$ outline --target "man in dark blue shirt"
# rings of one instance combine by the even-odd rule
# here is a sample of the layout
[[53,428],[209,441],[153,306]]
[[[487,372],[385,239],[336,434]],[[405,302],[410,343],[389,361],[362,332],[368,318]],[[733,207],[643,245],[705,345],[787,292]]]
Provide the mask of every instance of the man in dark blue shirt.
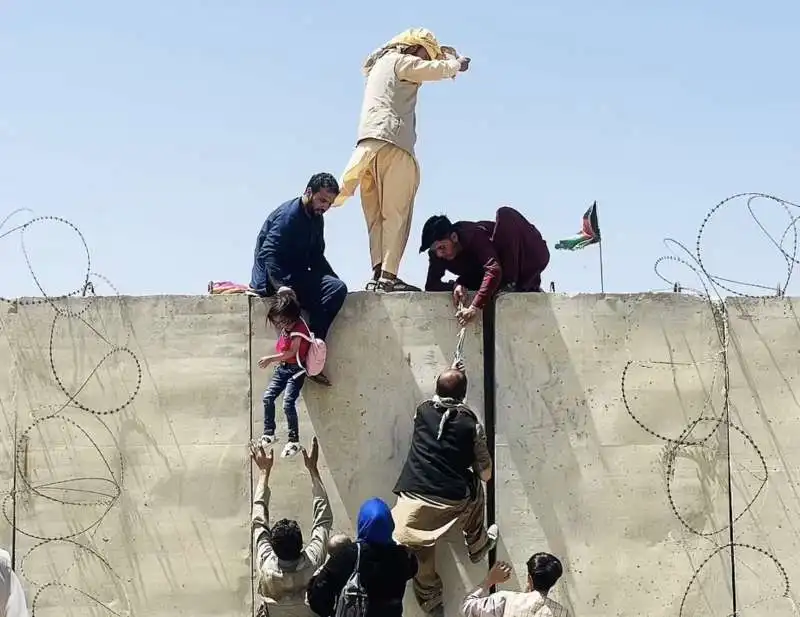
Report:
[[[302,308],[308,311],[310,320],[309,327],[316,337],[324,340],[347,295],[347,286],[338,277],[325,257],[324,224],[323,216],[339,193],[338,181],[330,173],[318,173],[311,177],[303,195],[284,203],[271,213],[263,225],[257,237],[250,287],[262,297],[273,295],[282,287],[289,287],[295,292]],[[331,385],[326,377],[322,374],[309,378],[325,385]]]

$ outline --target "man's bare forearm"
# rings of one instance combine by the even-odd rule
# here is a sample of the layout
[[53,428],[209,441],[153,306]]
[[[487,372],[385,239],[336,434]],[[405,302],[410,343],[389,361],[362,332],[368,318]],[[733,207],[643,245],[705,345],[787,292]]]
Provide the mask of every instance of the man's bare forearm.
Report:
[[270,474],[268,472],[261,470],[253,498],[253,507],[252,518],[254,526],[258,525],[268,527],[269,521],[269,503],[270,497],[269,480]]
[[333,522],[333,517],[329,499],[325,488],[318,470],[309,470],[312,483],[312,506],[314,513],[314,526],[320,525],[330,527]]

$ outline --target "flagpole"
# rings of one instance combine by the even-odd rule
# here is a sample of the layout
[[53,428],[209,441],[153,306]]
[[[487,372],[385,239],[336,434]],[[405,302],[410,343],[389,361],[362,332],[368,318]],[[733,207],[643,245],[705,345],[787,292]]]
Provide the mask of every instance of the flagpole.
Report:
[[603,262],[602,239],[598,242],[599,248],[600,274],[601,293],[604,293],[604,283]]

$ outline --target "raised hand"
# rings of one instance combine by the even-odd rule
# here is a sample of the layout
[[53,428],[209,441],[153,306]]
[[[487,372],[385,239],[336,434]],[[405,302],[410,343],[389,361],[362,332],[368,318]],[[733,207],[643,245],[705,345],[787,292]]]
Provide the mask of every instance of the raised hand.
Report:
[[267,450],[261,445],[251,441],[250,446],[251,458],[252,460],[262,472],[269,474],[274,464],[274,455],[272,447]]
[[512,566],[506,562],[498,561],[490,570],[487,576],[486,581],[487,586],[491,587],[501,583],[505,582],[510,578],[512,570]]
[[311,454],[309,454],[305,447],[302,450],[305,466],[312,475],[318,475],[319,446],[317,437],[315,436],[312,440]]

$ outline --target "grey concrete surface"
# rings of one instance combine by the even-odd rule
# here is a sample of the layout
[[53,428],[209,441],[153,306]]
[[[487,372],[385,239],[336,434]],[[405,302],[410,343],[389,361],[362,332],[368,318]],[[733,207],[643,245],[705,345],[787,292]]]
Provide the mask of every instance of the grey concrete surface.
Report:
[[[5,367],[0,369],[0,499],[9,501],[5,508],[13,514],[13,498],[11,492],[13,488],[14,474],[14,440],[16,428],[16,414],[13,408],[13,402],[15,398],[14,372],[11,366],[2,360],[11,358],[11,349],[9,341],[6,335],[8,327],[5,317],[4,307],[0,306],[0,366]],[[8,518],[0,512],[0,547],[11,553],[13,540],[13,528]],[[0,508],[4,504],[0,500]]]
[[[459,329],[452,317],[452,308],[448,295],[403,294],[398,296],[357,293],[350,294],[328,338],[329,362],[325,372],[335,385],[329,389],[306,381],[299,406],[301,439],[307,445],[314,434],[319,436],[323,460],[322,475],[333,504],[336,530],[354,533],[359,505],[374,495],[394,504],[393,488],[404,461],[410,440],[413,414],[418,403],[433,394],[435,377],[451,363]],[[307,530],[311,522],[310,494],[301,458],[276,462],[273,503],[274,517],[296,517]],[[480,582],[487,565],[472,565],[467,558],[462,536],[456,530],[439,548],[437,558],[448,593],[448,617],[458,615],[459,602],[470,586]],[[274,350],[275,333],[266,327],[264,302],[253,299],[253,435],[261,434],[263,416],[260,397],[271,372],[258,369],[254,360]],[[481,416],[483,411],[482,356],[482,332],[479,323],[469,328],[464,348],[470,382],[468,400]],[[409,587],[405,615],[421,615]],[[285,443],[285,419],[279,406],[276,414],[281,444]]]
[[[712,560],[692,583],[693,573],[718,544],[727,543],[727,532],[711,533],[728,524],[727,440],[714,421],[698,423],[687,437],[703,441],[702,445],[675,448],[665,439],[678,439],[695,417],[718,415],[722,386],[718,340],[705,302],[683,296],[547,296],[506,295],[497,304],[497,429],[497,508],[504,541],[499,553],[514,563],[518,586],[524,584],[526,559],[537,550],[549,551],[562,558],[566,573],[554,594],[578,615],[721,615],[730,614],[729,555],[726,551]],[[630,360],[625,382],[625,395],[639,425],[622,402],[622,374]],[[696,533],[684,527],[677,514],[685,520]],[[680,606],[687,588],[686,605]]]
[[[100,603],[116,613],[155,617],[183,615],[250,615],[251,595],[248,524],[249,506],[248,467],[243,451],[249,435],[248,305],[245,298],[155,297],[93,300],[80,319],[60,318],[49,305],[19,308],[15,314],[4,310],[2,327],[7,341],[2,363],[11,373],[12,387],[2,392],[5,425],[13,413],[28,439],[21,444],[29,488],[19,492],[16,511],[16,562],[36,616],[110,614]],[[58,388],[52,366],[70,396]],[[113,412],[135,394],[132,403],[120,412]],[[73,403],[56,416],[48,419],[73,397]],[[86,301],[72,301],[67,305],[75,311]],[[105,357],[114,346],[125,350]],[[91,410],[75,409],[75,402]],[[141,388],[136,391],[141,368]]]
[[797,589],[800,584],[800,403],[800,301],[794,297],[766,301],[737,299],[728,301],[731,339],[728,355],[731,369],[731,467],[733,516],[738,519],[734,525],[737,605],[741,615],[769,615],[773,617],[793,617],[799,614]]
[[[500,558],[511,559],[516,572],[506,589],[524,585],[524,562],[536,550],[548,550],[562,557],[567,572],[554,594],[578,615],[722,616],[732,614],[734,581],[739,615],[794,615],[794,585],[800,578],[798,468],[800,349],[796,300],[728,301],[728,345],[717,327],[725,320],[703,300],[681,295],[575,296],[505,295],[498,300],[496,337],[497,383],[496,513],[501,527]],[[80,318],[57,317],[52,306],[0,306],[0,488],[4,498],[13,487],[14,427],[20,463],[15,515],[17,568],[39,616],[106,613],[97,602],[124,616],[206,615],[244,617],[254,609],[249,524],[252,478],[245,443],[262,430],[261,394],[270,376],[253,361],[273,349],[275,334],[265,327],[263,302],[242,297],[128,297],[94,299]],[[333,503],[336,530],[352,533],[360,502],[374,495],[388,499],[407,450],[414,407],[432,392],[435,375],[450,362],[458,329],[446,294],[380,295],[351,293],[329,337],[329,390],[307,382],[300,401],[301,439],[306,445],[316,433],[322,445],[322,475]],[[305,530],[311,525],[310,489],[301,458],[277,461],[273,477],[272,517],[296,517]],[[440,563],[447,590],[448,617],[455,617],[462,594],[482,577],[486,568],[469,564],[458,532],[440,547]],[[469,328],[465,352],[471,380],[469,401],[483,413],[481,325]],[[11,544],[11,527],[0,516],[0,543]],[[409,589],[406,615],[420,617]],[[728,390],[732,422],[723,421]],[[75,300],[67,305],[77,311],[88,301]],[[729,509],[735,518],[732,551]],[[286,429],[278,407],[278,431]]]

